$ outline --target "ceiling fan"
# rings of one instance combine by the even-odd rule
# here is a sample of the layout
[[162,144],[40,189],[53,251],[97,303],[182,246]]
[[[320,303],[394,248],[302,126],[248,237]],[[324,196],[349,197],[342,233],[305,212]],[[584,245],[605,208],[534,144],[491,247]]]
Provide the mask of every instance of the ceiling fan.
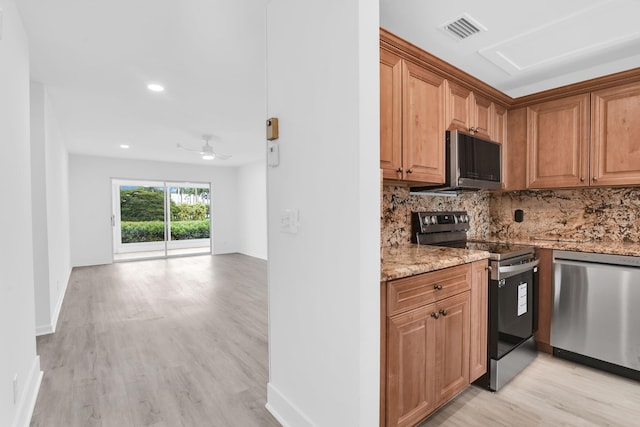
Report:
[[177,145],[178,148],[186,151],[190,151],[199,152],[203,160],[211,160],[215,159],[226,160],[233,156],[226,154],[220,154],[215,152],[213,146],[209,144],[213,137],[213,135],[203,135],[202,138],[204,142],[203,146],[199,149],[192,148],[186,147],[179,143]]

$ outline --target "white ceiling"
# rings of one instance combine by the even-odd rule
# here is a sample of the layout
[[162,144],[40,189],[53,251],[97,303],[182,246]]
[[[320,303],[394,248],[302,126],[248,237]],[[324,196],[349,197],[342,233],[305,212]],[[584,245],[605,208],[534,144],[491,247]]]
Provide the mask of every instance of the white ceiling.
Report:
[[[640,0],[547,0],[525,1],[501,0],[449,0],[442,2],[419,0],[380,0],[381,26],[494,87],[514,98],[640,66],[640,27],[638,23]],[[465,39],[456,39],[442,30],[442,26],[466,14],[487,29]]]
[[[45,83],[60,128],[70,152],[96,155],[231,166],[250,162],[264,157],[266,106],[265,71],[265,0],[55,0],[17,0],[30,43],[32,79]],[[197,153],[177,150],[177,143],[198,149],[203,145],[202,134],[213,134],[221,140],[212,144],[217,152],[234,155],[228,160],[203,161]],[[151,93],[145,86],[152,81],[163,83],[166,89],[164,93]],[[130,144],[130,150],[119,149],[119,144]]]
[[[266,108],[265,61],[265,8],[269,0],[56,0],[17,0],[30,41],[32,79],[45,84],[60,128],[70,152],[104,156],[235,166],[264,158]],[[380,0],[381,26],[393,32],[509,95],[515,97],[640,66],[640,28],[635,22],[640,13],[640,0],[539,0],[530,2],[507,0],[448,0],[444,2],[421,0]],[[466,14],[488,29],[465,40],[457,40],[441,30],[441,26]],[[215,151],[234,156],[228,160],[202,161],[197,153],[177,150],[176,143],[199,149],[203,133],[216,135]],[[167,90],[160,94],[148,92],[146,83],[161,82]],[[130,144],[130,150],[119,149],[119,144]]]

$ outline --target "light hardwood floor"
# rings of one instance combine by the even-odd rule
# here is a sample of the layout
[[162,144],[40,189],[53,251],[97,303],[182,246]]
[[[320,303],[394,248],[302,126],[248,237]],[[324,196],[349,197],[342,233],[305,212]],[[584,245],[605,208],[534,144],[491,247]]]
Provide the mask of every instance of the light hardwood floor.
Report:
[[539,354],[536,360],[514,379],[498,392],[492,393],[474,386],[467,389],[430,418],[423,422],[420,427],[450,426],[455,427],[503,427],[568,426],[585,427],[618,426],[623,427],[640,426],[640,383],[635,381],[597,370],[544,354]]
[[37,343],[44,377],[30,426],[62,427],[85,426],[280,426],[265,408],[268,373],[266,261],[241,255],[234,254],[144,261],[78,268],[73,270],[55,334],[39,337]]
[[[49,427],[101,426],[108,427],[148,426],[230,427],[279,426],[265,408],[268,374],[266,261],[235,254],[153,260],[74,269],[55,334],[39,337],[37,341],[44,377],[31,425]],[[497,394],[471,386],[425,422],[420,427],[447,426],[459,427],[490,426],[640,426],[640,383],[540,354],[536,361]]]

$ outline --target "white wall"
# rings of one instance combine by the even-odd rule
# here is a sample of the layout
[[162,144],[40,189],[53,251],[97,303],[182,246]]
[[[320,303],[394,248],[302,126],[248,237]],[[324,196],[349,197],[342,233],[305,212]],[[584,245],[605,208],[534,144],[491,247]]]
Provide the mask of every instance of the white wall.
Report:
[[[267,407],[285,426],[378,426],[379,396],[379,190],[379,159],[378,4],[377,0],[332,0],[322,1],[272,0],[267,7],[267,51],[268,117],[278,117],[280,126],[280,166],[268,169],[269,340],[270,350],[270,372]],[[299,209],[299,228],[296,235],[280,231],[280,215],[284,209]]]
[[236,168],[204,166],[150,161],[118,159],[70,154],[69,161],[70,214],[71,234],[71,262],[73,266],[107,264],[112,262],[112,248],[111,205],[112,197],[111,178],[211,182],[211,209],[214,249],[215,254],[238,252],[238,226],[237,211],[238,205]]
[[[0,157],[0,181],[13,197],[0,208],[0,223],[2,227],[2,243],[0,249],[0,426],[28,426],[41,378],[39,359],[37,355],[34,332],[35,322],[32,223],[29,109],[29,68],[27,39],[14,0],[0,0],[0,7],[3,11],[2,36],[0,43],[0,139],[2,150]],[[17,394],[14,402],[13,383],[17,376]]]
[[46,164],[45,147],[46,143],[45,122],[44,87],[40,84],[30,83],[30,131],[31,153],[31,182],[33,245],[33,259],[38,261],[34,263],[34,282],[36,331],[43,329],[43,325],[51,324],[50,292],[49,279],[49,254],[47,214],[46,179]]
[[255,257],[263,259],[267,259],[267,235],[266,228],[267,224],[266,195],[266,176],[265,161],[263,160],[238,168],[238,192],[239,202],[238,206],[239,230],[239,252]]
[[30,89],[31,147],[33,223],[35,295],[36,317],[36,334],[40,335],[54,332],[71,271],[70,258],[69,227],[68,168],[68,156],[52,109],[44,87],[41,83],[31,82]]

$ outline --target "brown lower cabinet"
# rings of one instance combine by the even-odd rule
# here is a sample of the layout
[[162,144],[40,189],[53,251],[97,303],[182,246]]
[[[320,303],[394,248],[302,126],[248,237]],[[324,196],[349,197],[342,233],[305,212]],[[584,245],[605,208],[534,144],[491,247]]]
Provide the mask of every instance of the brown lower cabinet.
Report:
[[[465,388],[474,380],[486,371],[486,344],[487,298],[487,260],[476,262],[394,281],[383,283],[383,312],[382,381],[382,397],[381,425],[392,426],[414,426]],[[403,310],[396,302],[410,299],[413,303]],[[485,360],[484,367],[480,358]]]
[[540,261],[539,267],[538,308],[538,329],[535,335],[536,344],[539,351],[551,354],[554,352],[550,342],[551,328],[551,315],[553,304],[553,291],[552,287],[553,277],[553,249],[537,249],[537,257]]

